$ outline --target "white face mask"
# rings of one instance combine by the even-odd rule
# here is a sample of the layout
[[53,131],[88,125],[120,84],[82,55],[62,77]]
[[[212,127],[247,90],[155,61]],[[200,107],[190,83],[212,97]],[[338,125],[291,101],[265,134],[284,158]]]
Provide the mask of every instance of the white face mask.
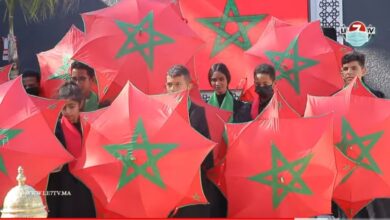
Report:
[[363,45],[369,41],[368,33],[367,32],[355,31],[353,32],[347,32],[346,35],[346,41],[350,44],[355,47],[359,47]]

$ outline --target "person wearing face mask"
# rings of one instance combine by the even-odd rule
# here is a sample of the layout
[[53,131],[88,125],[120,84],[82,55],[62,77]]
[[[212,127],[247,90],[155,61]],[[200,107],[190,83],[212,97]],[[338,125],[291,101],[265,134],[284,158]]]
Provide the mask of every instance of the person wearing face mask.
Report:
[[40,95],[40,80],[41,78],[40,73],[34,70],[25,70],[22,74],[22,82],[25,89],[27,93],[31,95],[38,96]]
[[251,120],[250,113],[250,105],[241,101],[234,99],[233,95],[228,88],[231,78],[230,72],[225,64],[221,63],[217,63],[212,65],[208,73],[208,79],[210,84],[214,90],[214,92],[208,102],[211,105],[234,113],[229,120],[229,122],[237,123],[242,122],[246,122]]
[[261,64],[255,68],[254,74],[254,78],[255,92],[256,92],[258,96],[254,101],[252,105],[251,111],[251,115],[252,119],[255,119],[263,110],[268,104],[273,96],[274,92],[273,87],[274,89],[275,79],[275,71],[274,67],[268,64]]

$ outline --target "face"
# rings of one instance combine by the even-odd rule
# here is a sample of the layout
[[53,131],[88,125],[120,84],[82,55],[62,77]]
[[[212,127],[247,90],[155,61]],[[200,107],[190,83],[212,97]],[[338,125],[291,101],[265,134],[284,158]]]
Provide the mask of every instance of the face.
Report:
[[227,80],[226,76],[222,73],[218,71],[217,71],[215,72],[214,72],[211,78],[211,80],[210,82],[212,87],[216,93],[216,94],[221,95],[226,93],[228,86]]
[[345,85],[347,85],[357,76],[361,81],[362,77],[366,74],[366,68],[361,66],[360,66],[358,61],[353,61],[343,65],[342,68],[341,72],[343,80]]
[[81,107],[79,103],[73,100],[68,99],[65,104],[62,110],[62,115],[68,119],[71,123],[77,123],[79,120],[80,111]]
[[74,81],[79,87],[82,90],[83,94],[85,97],[89,95],[91,90],[91,85],[92,87],[93,80],[88,74],[87,70],[81,69],[72,69],[71,75],[72,81]]
[[39,88],[39,86],[40,86],[38,81],[36,77],[23,77],[22,80],[23,85],[25,89],[32,88]]
[[185,90],[191,88],[191,83],[182,75],[174,77],[172,77],[168,75],[167,78],[166,85],[166,89],[168,93],[171,93]]
[[274,82],[270,76],[271,75],[261,73],[257,73],[255,76],[254,81],[255,86],[261,86],[259,87],[270,86],[270,84],[273,88]]

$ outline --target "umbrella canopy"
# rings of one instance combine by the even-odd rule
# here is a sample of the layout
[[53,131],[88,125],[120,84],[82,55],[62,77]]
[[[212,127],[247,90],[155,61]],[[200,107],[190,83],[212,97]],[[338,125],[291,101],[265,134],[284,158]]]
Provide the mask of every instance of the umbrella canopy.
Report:
[[340,74],[341,67],[336,59],[333,47],[329,45],[327,38],[323,34],[319,21],[297,25],[289,25],[283,22],[277,21],[270,22],[266,29],[258,40],[246,53],[251,63],[250,81],[249,86],[253,84],[253,68],[260,63],[270,63],[275,67],[277,84],[280,91],[293,108],[303,115],[305,107],[307,94],[318,95],[330,95],[342,88],[343,84]]
[[[331,111],[335,113],[334,128],[334,144],[336,147],[335,153],[338,172],[337,183],[334,194],[334,199],[349,217],[352,217],[372,199],[390,196],[390,169],[387,156],[390,152],[388,145],[390,138],[389,132],[390,126],[390,113],[384,109],[390,109],[390,101],[388,100],[371,97],[354,95],[353,91],[356,79],[342,91],[331,97],[319,97],[309,96],[305,116],[310,116],[319,115]],[[370,190],[367,190],[367,186],[370,186]]]
[[[261,34],[270,18],[273,16],[296,23],[307,22],[307,1],[301,0],[294,1],[278,0],[264,0],[260,1],[240,0],[206,0],[200,1],[184,0],[180,0],[179,3],[184,18],[188,21],[188,25],[206,42],[206,46],[195,55],[197,81],[201,90],[210,90],[207,74],[212,64],[221,62],[226,64],[229,68],[231,75],[231,79],[230,88],[241,88],[246,79],[244,64],[245,62],[243,53],[253,45]],[[287,8],[294,8],[294,10],[284,10]]]
[[[80,160],[71,168],[71,172],[83,181],[91,190],[94,196],[108,212],[108,218],[114,212],[116,216],[131,217],[167,217],[171,211],[180,206],[207,202],[202,190],[199,169],[202,162],[215,144],[197,133],[182,116],[182,110],[178,111],[156,99],[156,97],[147,96],[132,85],[128,83],[112,104],[101,113],[88,118],[89,127],[87,136],[85,138],[84,150]],[[176,108],[187,109],[187,99],[182,99]]]
[[336,171],[332,140],[332,115],[327,115],[322,117],[312,118],[301,118],[283,119],[273,118],[266,120],[257,119],[246,124],[233,125],[227,124],[227,135],[229,142],[229,150],[226,157],[226,165],[225,176],[228,202],[228,216],[236,218],[278,218],[311,217],[331,212],[331,199],[336,175]]
[[80,45],[84,38],[84,33],[75,26],[73,24],[65,35],[57,44],[54,48],[37,54],[38,61],[40,66],[41,74],[41,84],[42,96],[49,98],[54,98],[57,94],[58,89],[66,80],[70,80],[71,77],[70,72],[70,67],[72,62],[71,58]]
[[95,68],[99,86],[99,96],[103,99],[111,99],[117,95],[129,80],[142,91],[149,94],[155,94],[165,92],[166,74],[169,68],[175,64],[186,64],[191,61],[193,54],[203,45],[203,41],[192,31],[173,7],[170,1],[153,0],[149,1],[139,0],[124,0],[111,7],[82,15],[87,24],[87,30],[85,42],[72,58],[85,63]]
[[[42,112],[44,107],[43,101],[39,107],[25,91],[22,85],[21,76],[16,79],[0,85],[0,109],[1,113],[0,118],[0,204],[3,204],[3,200],[6,194],[12,187],[16,185],[17,167],[22,166],[25,172],[29,177],[26,184],[33,186],[48,176],[50,172],[67,162],[74,159],[64,148],[54,135],[53,129],[48,124],[48,120]],[[58,116],[58,108],[52,108],[49,104],[46,114],[51,111]],[[61,102],[57,101],[57,105],[61,107]]]

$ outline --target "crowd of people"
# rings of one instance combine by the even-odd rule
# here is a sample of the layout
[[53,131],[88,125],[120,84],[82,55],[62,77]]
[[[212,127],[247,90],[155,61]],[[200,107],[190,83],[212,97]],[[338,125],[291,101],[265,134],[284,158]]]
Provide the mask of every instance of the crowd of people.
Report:
[[[70,81],[63,83],[58,92],[58,98],[66,100],[54,134],[68,151],[76,158],[80,155],[82,144],[82,131],[80,123],[80,111],[93,111],[109,105],[109,103],[100,103],[97,94],[92,90],[92,86],[95,81],[94,70],[90,67],[80,62],[74,61],[70,68]],[[277,82],[275,68],[268,64],[260,64],[254,70],[253,75],[255,90],[257,96],[252,103],[245,102],[235,99],[229,88],[231,77],[227,64],[217,63],[209,67],[208,78],[210,85],[214,91],[208,101],[210,105],[232,112],[232,115],[228,122],[236,123],[252,121],[260,114],[270,101],[274,93],[274,87]],[[49,217],[96,217],[93,196],[88,188],[70,173],[68,165],[64,165],[50,174],[47,190],[61,190],[70,191],[72,196],[60,197],[47,197],[47,203],[49,211]],[[227,217],[227,200],[217,187],[206,177],[206,171],[213,167],[212,156],[208,155],[201,166],[202,187],[209,204],[201,205],[191,205],[173,210],[168,217]],[[346,87],[356,76],[364,83],[364,77],[367,72],[365,65],[365,55],[355,51],[342,56],[341,76]],[[184,65],[175,65],[167,70],[166,85],[167,93],[172,93],[191,89],[193,80],[189,71]],[[210,129],[207,125],[204,108],[190,101],[189,113],[190,125],[206,138],[210,138]],[[27,70],[22,72],[22,83],[28,94],[40,96],[40,75],[38,71]],[[357,217],[390,217],[390,211],[386,211],[386,200],[382,200],[372,203],[359,213]],[[332,212],[335,217],[345,217],[344,213],[334,203]],[[373,94],[380,98],[385,97],[382,92],[370,89]]]

